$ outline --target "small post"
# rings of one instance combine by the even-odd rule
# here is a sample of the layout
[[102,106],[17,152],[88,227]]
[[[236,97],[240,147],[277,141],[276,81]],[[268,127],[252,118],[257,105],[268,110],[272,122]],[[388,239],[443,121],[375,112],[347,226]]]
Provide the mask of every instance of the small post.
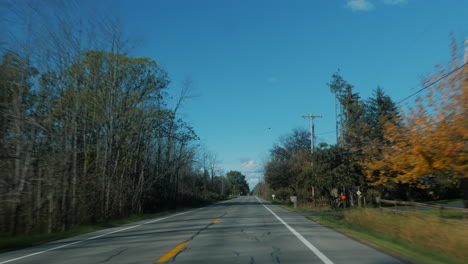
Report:
[[376,198],[376,203],[377,203],[379,208],[381,208],[381,203],[380,198],[381,197],[377,196],[376,196],[375,200]]
[[362,207],[361,202],[362,194],[360,190],[360,186],[357,186],[358,191],[356,193],[358,196],[358,207],[360,208]]
[[345,194],[343,192],[340,197],[341,202],[343,206],[343,208],[346,208],[346,198],[347,198]]
[[346,189],[347,188],[343,187],[341,195],[341,198],[340,196],[343,205],[343,209],[347,208],[346,207],[346,197],[347,199],[346,194]]
[[312,187],[312,198],[313,206],[315,207],[316,206],[315,197],[315,189],[313,185]]

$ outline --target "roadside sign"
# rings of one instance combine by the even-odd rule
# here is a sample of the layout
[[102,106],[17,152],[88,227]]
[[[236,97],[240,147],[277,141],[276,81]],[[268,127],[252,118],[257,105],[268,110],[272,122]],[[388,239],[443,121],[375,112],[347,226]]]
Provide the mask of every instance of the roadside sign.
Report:
[[358,196],[361,196],[362,192],[358,191],[356,192]]
[[272,198],[274,201],[275,198],[275,194],[272,194]]

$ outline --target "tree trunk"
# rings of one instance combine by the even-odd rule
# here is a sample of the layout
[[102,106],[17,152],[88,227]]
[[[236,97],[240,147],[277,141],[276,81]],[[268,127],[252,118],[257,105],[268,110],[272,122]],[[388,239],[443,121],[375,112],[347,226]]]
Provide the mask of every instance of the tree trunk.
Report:
[[43,175],[43,169],[39,167],[38,172],[39,172],[38,176],[39,178],[37,182],[36,195],[35,211],[34,215],[36,220],[36,226],[35,231],[42,231],[41,229],[42,219],[41,215],[42,199],[42,191],[43,179],[42,181]]
[[312,197],[312,203],[315,208],[316,205],[315,192],[315,188],[313,185],[311,189]]
[[48,234],[52,232],[53,231],[54,219],[54,199],[53,201],[54,193],[53,188],[49,188],[49,192],[47,196],[48,204],[47,224],[47,232]]
[[461,177],[461,187],[462,185],[463,198],[464,208],[468,208],[468,179],[467,177],[463,177],[462,179]]

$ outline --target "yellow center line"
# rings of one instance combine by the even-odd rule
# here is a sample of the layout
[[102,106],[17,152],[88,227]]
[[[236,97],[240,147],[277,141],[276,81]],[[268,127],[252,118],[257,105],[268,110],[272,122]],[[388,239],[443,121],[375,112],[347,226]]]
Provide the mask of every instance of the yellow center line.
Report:
[[220,218],[218,218],[214,220],[213,223],[216,223],[222,219]]
[[157,263],[161,263],[164,262],[172,257],[176,254],[191,242],[186,242],[179,245],[157,260]]
[[230,213],[232,211],[226,211],[226,213]]

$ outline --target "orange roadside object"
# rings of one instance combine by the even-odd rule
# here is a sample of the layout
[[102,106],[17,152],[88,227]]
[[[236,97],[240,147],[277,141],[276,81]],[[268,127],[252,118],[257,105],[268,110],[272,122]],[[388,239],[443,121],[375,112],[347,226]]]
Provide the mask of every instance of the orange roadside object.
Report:
[[346,199],[346,196],[345,195],[341,195],[341,199],[344,200]]

